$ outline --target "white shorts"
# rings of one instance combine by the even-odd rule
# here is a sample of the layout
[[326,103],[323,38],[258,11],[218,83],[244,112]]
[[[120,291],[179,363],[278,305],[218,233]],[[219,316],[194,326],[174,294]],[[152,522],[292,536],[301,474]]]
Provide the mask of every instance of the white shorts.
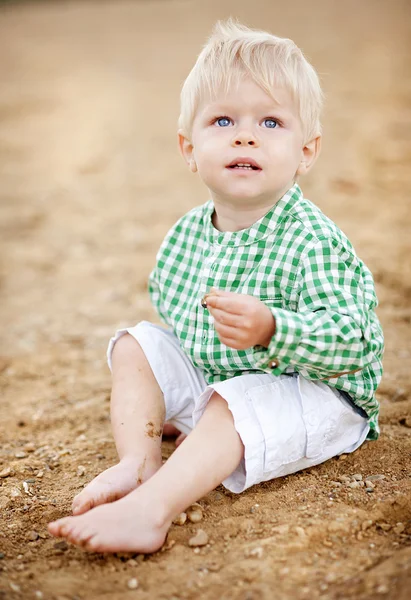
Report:
[[299,375],[248,374],[220,382],[207,385],[201,370],[195,368],[180,347],[178,339],[171,331],[143,320],[137,326],[117,331],[110,341],[107,353],[108,363],[111,369],[111,356],[114,345],[121,336],[128,332],[137,340],[145,354],[164,397],[166,412],[166,421],[174,425],[181,431],[188,434],[200,419],[212,394],[216,392],[225,399],[233,415],[235,427],[242,440],[245,449],[244,458],[238,467],[223,483],[231,492],[239,493],[255,484],[311,467],[339,454],[352,452],[364,442],[370,429],[367,420],[345,395],[321,382],[313,382]]

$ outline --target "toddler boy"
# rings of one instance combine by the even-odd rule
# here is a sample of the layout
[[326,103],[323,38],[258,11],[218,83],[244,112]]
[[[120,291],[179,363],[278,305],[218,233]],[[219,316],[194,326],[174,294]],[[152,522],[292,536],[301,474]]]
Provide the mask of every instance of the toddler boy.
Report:
[[[221,483],[237,494],[255,484],[311,467],[339,454],[352,452],[366,440],[378,438],[378,404],[374,395],[382,375],[383,336],[374,310],[377,304],[372,276],[343,233],[314,204],[304,198],[297,180],[311,169],[320,151],[322,94],[316,73],[292,41],[229,22],[217,25],[182,89],[179,139],[181,152],[191,172],[197,172],[209,190],[211,199],[182,217],[163,240],[150,281],[150,296],[167,329],[145,322],[117,333],[110,343],[108,355],[113,377],[111,420],[120,462],[97,477],[73,501],[73,516],[51,523],[49,531],[89,550],[154,552],[162,546],[173,517]],[[165,420],[187,436],[164,465],[161,459],[161,438]]]

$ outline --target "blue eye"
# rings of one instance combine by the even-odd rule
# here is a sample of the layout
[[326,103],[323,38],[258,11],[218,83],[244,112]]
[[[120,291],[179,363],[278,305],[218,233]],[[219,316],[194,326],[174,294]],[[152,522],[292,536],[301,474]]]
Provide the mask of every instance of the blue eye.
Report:
[[216,118],[215,124],[220,127],[226,127],[230,125],[232,120],[227,117],[221,117],[217,119]]
[[271,118],[268,118],[263,121],[265,127],[268,128],[276,128],[278,125],[277,121]]

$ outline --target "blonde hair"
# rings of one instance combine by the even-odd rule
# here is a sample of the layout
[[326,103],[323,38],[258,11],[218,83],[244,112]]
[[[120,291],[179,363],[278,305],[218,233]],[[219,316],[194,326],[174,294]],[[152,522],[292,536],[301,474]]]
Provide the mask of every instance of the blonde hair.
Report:
[[193,122],[200,103],[201,99],[208,96],[212,98],[219,91],[226,92],[248,75],[268,94],[275,99],[273,93],[275,87],[285,88],[290,92],[298,110],[306,143],[321,133],[320,115],[323,101],[323,96],[318,76],[311,64],[307,61],[302,52],[292,40],[275,36],[269,33],[250,29],[230,19],[225,22],[217,22],[212,34],[184,83],[181,93],[181,110],[178,124],[184,135],[190,138]]

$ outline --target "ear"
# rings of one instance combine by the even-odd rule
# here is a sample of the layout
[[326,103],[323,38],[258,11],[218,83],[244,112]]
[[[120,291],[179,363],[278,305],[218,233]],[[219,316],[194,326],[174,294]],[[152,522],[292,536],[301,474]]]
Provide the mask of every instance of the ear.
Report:
[[302,149],[301,161],[296,174],[299,175],[305,175],[311,169],[314,164],[320,153],[321,147],[321,134],[314,138],[310,141],[306,143]]
[[197,167],[194,156],[194,148],[191,141],[185,136],[183,131],[179,129],[178,134],[178,140],[180,151],[191,172],[195,173],[197,171]]

